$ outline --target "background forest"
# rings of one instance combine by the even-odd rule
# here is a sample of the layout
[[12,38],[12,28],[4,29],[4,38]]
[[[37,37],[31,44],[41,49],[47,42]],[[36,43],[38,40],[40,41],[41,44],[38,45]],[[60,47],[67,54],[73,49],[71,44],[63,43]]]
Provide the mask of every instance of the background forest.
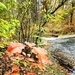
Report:
[[75,30],[75,20],[74,22],[75,16],[75,10],[74,12],[75,6],[75,0],[0,0],[1,4],[0,2],[0,40],[5,43],[7,42],[5,41],[8,41],[15,40],[20,42],[29,41],[38,43],[37,42],[37,41],[40,37],[44,36],[48,37],[53,36],[58,36],[62,34],[74,34]]

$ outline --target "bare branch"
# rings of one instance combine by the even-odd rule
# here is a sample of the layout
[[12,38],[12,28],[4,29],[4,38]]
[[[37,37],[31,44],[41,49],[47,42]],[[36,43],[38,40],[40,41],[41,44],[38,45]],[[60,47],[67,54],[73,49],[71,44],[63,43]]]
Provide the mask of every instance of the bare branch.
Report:
[[[49,14],[54,14],[59,8],[65,4],[65,2],[69,1],[67,0],[62,0],[62,2]],[[42,27],[46,25],[45,24],[48,22],[44,22],[42,25]]]
[[50,14],[56,13],[54,12],[56,11],[62,6],[63,6],[66,1],[69,1],[67,0],[62,0],[62,2],[54,9],[56,10],[53,10]]

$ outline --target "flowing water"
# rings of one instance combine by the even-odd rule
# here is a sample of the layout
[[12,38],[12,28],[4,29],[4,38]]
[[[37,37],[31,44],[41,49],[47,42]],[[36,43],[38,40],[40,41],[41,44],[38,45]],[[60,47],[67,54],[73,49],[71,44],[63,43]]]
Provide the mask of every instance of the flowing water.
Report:
[[59,38],[55,38],[51,37],[53,38],[43,38],[48,41],[49,44],[50,42],[50,48],[47,50],[51,50],[53,56],[62,61],[62,63],[64,63],[73,67],[75,66],[75,37]]
[[47,41],[51,44],[51,45],[50,49],[53,50],[58,50],[63,52],[69,55],[70,55],[70,56],[75,58],[75,37],[70,37],[72,38],[68,38],[56,39]]

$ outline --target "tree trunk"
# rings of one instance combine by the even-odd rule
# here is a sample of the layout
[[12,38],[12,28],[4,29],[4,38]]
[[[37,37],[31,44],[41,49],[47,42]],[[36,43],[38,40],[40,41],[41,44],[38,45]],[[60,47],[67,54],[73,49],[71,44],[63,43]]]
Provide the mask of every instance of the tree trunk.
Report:
[[[72,24],[73,14],[74,11],[73,8],[70,14],[70,24]],[[75,5],[75,4],[72,0],[72,9]]]
[[38,18],[37,7],[37,0],[33,0],[34,5],[33,7],[32,16],[31,14],[34,24],[36,22]]

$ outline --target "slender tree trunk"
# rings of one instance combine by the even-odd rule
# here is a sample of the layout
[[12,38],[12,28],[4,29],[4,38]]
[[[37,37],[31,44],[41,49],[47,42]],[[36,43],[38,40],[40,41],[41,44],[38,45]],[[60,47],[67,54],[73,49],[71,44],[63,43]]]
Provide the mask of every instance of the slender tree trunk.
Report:
[[56,5],[56,0],[54,0],[54,9]]
[[[74,10],[72,9],[72,10],[70,14],[70,24],[72,24],[72,22]],[[75,4],[72,0],[72,8],[75,6]]]
[[32,17],[34,24],[36,22],[38,18],[37,7],[37,0],[33,0],[34,5],[32,13]]

